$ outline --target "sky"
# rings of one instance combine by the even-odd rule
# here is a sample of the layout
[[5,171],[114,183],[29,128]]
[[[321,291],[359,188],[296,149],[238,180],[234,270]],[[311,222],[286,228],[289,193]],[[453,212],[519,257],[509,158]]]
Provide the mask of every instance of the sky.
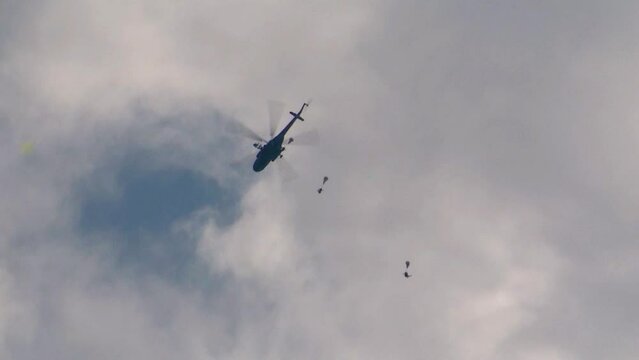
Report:
[[[401,1],[170,1],[0,0],[0,359],[376,359],[527,360],[636,359],[639,354],[639,271],[637,166],[639,29],[636,19],[639,4],[627,1]],[[228,130],[239,122],[266,136],[268,130],[267,101],[281,100],[293,111],[311,97],[314,101],[292,134],[316,128],[322,138],[318,147],[288,147],[286,157],[299,175],[294,181],[283,181],[275,165],[256,175],[250,170],[251,142]],[[411,279],[404,279],[404,260],[411,260]],[[330,177],[321,195],[316,192],[324,176]]]

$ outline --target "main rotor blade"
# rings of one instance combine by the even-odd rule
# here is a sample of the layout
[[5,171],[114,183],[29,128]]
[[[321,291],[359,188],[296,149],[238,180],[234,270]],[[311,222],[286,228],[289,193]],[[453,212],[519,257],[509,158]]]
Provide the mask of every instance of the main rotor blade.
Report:
[[283,182],[289,182],[293,180],[298,177],[298,175],[291,164],[284,158],[281,158],[276,160],[281,177]]
[[257,141],[266,143],[267,141],[265,140],[254,131],[249,128],[240,122],[235,120],[234,120],[227,123],[226,128],[228,132],[234,134],[243,136]]
[[289,140],[285,140],[285,144],[292,145],[311,146],[315,146],[319,144],[320,140],[319,132],[315,129],[311,129],[313,130],[306,131],[299,134],[291,137],[293,141],[289,143]]
[[268,102],[269,117],[270,133],[271,138],[274,136],[283,113],[284,109],[284,103],[278,101],[270,100]]
[[255,160],[255,154],[248,154],[238,159],[231,162],[230,165],[232,167],[249,167],[251,163]]

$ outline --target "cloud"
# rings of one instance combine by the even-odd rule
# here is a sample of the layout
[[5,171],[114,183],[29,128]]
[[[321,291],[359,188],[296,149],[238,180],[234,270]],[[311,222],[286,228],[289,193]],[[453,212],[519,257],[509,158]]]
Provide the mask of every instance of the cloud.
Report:
[[[636,191],[634,103],[635,5],[626,2],[474,3],[463,1],[407,2],[393,5],[380,2],[319,3],[267,2],[90,2],[86,1],[1,2],[0,9],[0,75],[0,249],[0,355],[11,359],[162,358],[424,358],[476,359],[545,358],[558,359],[635,358],[637,268],[634,264]],[[318,128],[323,144],[313,149],[290,148],[286,155],[302,176],[294,183],[279,185],[273,166],[257,175],[235,170],[228,163],[252,152],[251,144],[224,131],[226,122],[239,121],[261,133],[267,132],[266,100],[274,98],[295,103],[314,98],[304,123],[295,124],[294,132]],[[146,270],[131,271],[109,244],[138,244],[141,250],[126,260]],[[138,218],[133,213],[146,193],[157,203]],[[173,269],[186,264],[202,264],[201,270],[172,278]],[[101,222],[87,204],[114,210]],[[403,279],[403,262],[409,258],[414,277]],[[325,174],[331,179],[320,196],[315,190]],[[26,142],[35,144],[28,158],[19,152]]]

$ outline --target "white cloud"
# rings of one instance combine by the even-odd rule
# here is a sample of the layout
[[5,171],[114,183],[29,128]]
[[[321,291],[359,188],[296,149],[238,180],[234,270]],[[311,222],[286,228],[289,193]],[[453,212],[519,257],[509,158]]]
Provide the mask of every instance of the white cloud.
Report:
[[[614,306],[634,303],[637,272],[629,254],[636,253],[634,138],[633,60],[636,56],[634,5],[618,2],[604,8],[595,2],[539,3],[406,2],[401,4],[256,1],[109,2],[64,0],[24,4],[1,2],[0,21],[0,123],[0,223],[2,254],[0,265],[0,355],[9,358],[112,358],[116,348],[122,358],[441,358],[460,359],[547,358],[556,359],[595,358],[608,352],[619,358],[636,358],[637,313],[629,305],[621,322]],[[211,212],[203,211],[178,226],[199,240],[198,254],[208,264],[213,289],[185,288],[157,277],[138,277],[121,270],[105,249],[82,247],[76,226],[78,186],[93,178],[106,195],[118,192],[111,169],[134,150],[152,151],[157,166],[182,166],[218,178],[229,187],[240,181],[226,166],[247,143],[228,143],[220,133],[220,117],[232,116],[261,132],[266,129],[266,98],[298,102],[314,98],[305,123],[295,124],[295,132],[316,126],[323,135],[323,144],[313,150],[296,149],[287,154],[302,178],[281,188],[269,168],[244,196],[240,218],[229,228],[216,226]],[[18,150],[24,141],[34,141],[34,154],[23,157]],[[324,174],[331,178],[320,196],[315,190]],[[411,259],[411,280],[402,277],[405,259]]]
[[293,236],[289,209],[285,195],[273,182],[261,181],[245,195],[243,202],[243,214],[234,224],[231,228],[225,231],[219,230],[214,221],[209,222],[202,230],[202,236],[199,242],[201,255],[209,260],[214,271],[221,272],[229,272],[234,276],[262,281],[278,283],[283,277],[287,282],[297,277],[296,264],[305,256],[296,249],[297,245]]

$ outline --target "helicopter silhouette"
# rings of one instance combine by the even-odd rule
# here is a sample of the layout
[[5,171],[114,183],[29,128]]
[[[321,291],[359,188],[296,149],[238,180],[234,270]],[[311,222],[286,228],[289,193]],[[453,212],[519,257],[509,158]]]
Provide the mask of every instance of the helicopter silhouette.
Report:
[[[297,120],[304,121],[304,120],[301,116],[304,109],[310,105],[305,102],[297,113],[293,112],[294,111],[288,112],[294,117],[277,135],[267,142],[261,139],[258,140],[265,142],[264,144],[259,143],[255,143],[252,145],[260,151],[256,154],[256,159],[253,165],[253,170],[256,172],[260,172],[272,162],[283,157],[282,152],[286,149],[283,145],[286,134]],[[293,143],[293,138],[287,140],[287,145]],[[271,130],[271,137],[274,133],[274,128],[272,125]]]

